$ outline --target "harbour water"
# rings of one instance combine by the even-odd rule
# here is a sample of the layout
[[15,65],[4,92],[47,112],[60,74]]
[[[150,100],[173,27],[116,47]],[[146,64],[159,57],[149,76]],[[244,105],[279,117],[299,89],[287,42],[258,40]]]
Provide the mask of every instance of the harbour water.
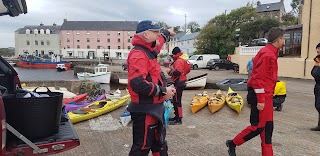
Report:
[[[79,79],[74,75],[74,71],[73,70],[69,70],[61,72],[57,72],[57,70],[55,69],[31,69],[15,67],[14,68],[17,72],[19,77],[22,82],[25,81],[34,81],[47,80],[51,81],[58,80],[75,80]],[[100,84],[100,86],[101,88],[106,90],[107,91],[114,90],[118,88],[120,89],[124,89],[127,87],[125,86],[124,86],[116,84]]]

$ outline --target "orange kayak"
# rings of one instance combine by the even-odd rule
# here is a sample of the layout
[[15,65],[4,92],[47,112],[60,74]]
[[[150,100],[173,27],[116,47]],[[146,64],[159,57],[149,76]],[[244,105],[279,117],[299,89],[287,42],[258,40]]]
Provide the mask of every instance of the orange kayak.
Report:
[[86,98],[88,94],[89,93],[83,93],[85,94],[81,94],[71,98],[64,98],[63,101],[64,104],[69,104],[71,102],[80,102],[86,99]]

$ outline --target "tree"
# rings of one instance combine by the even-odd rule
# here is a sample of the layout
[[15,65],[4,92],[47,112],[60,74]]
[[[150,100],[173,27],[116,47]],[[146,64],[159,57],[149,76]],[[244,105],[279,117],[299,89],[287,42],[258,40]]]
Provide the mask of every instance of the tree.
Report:
[[283,22],[282,25],[294,25],[298,24],[298,18],[294,16],[292,12],[288,12],[290,13],[287,13],[283,16],[282,17]]
[[173,27],[175,33],[181,32],[180,31],[180,26],[177,26]]
[[187,28],[191,30],[191,33],[198,32],[201,30],[200,27],[200,26],[197,22],[193,21],[191,22],[189,22],[187,26]]
[[297,17],[298,15],[299,17],[300,12],[300,8],[302,4],[301,5],[301,0],[292,0],[291,4],[290,4],[292,8],[292,11],[290,11],[294,14],[293,15]]
[[168,29],[170,27],[164,22],[159,21],[157,24],[158,25],[166,29]]

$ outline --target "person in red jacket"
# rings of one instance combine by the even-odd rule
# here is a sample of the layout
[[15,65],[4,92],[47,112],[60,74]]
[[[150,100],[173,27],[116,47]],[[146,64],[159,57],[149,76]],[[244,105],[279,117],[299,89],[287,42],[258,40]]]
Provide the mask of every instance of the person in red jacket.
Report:
[[145,20],[138,23],[135,35],[132,40],[132,44],[134,47],[130,52],[127,60],[128,74],[128,89],[131,97],[131,101],[127,109],[130,113],[133,121],[133,144],[129,156],[147,156],[151,149],[153,156],[167,156],[167,145],[165,139],[165,126],[163,126],[164,111],[165,109],[163,104],[164,100],[172,98],[176,90],[172,87],[167,87],[166,80],[156,58],[161,49],[162,45],[167,41],[169,41],[170,35],[174,34],[173,29],[164,30],[160,33],[161,27],[149,20]]
[[188,56],[182,52],[181,51],[179,47],[175,47],[172,51],[173,57],[174,62],[173,63],[167,70],[168,75],[171,76],[172,81],[174,84],[176,90],[176,94],[173,98],[173,102],[174,110],[175,117],[169,119],[169,124],[171,125],[182,124],[182,106],[181,101],[183,90],[185,89],[186,85],[187,77],[186,75],[190,72],[191,68],[191,67],[188,61]]
[[250,120],[251,125],[238,134],[233,140],[227,140],[226,144],[228,148],[228,152],[230,156],[235,156],[236,154],[235,150],[236,146],[239,146],[249,140],[259,135],[261,139],[262,152],[262,156],[273,156],[272,141],[273,125],[273,93],[278,77],[278,66],[277,62],[278,54],[279,49],[283,47],[285,39],[284,38],[284,30],[274,27],[269,30],[268,35],[268,44],[258,52],[253,61],[253,70],[250,78],[248,82],[248,89],[247,102],[251,105],[251,109]]

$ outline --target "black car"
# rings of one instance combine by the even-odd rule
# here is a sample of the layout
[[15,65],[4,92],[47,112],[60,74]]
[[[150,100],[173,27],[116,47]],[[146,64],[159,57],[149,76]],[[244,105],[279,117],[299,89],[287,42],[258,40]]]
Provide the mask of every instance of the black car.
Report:
[[229,69],[234,69],[234,64],[236,64],[228,60],[224,59],[210,59],[208,62],[206,67],[210,70],[214,69],[215,70],[224,69],[231,70]]

